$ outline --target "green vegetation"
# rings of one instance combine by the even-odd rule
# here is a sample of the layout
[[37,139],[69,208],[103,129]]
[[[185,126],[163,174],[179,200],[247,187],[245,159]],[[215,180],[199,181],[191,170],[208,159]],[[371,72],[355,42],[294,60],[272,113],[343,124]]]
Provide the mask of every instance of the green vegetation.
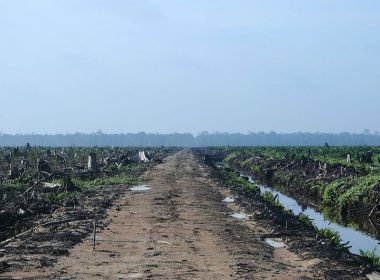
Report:
[[[353,147],[345,146],[328,146],[300,147],[246,147],[242,148],[238,147],[229,147],[229,151],[231,152],[225,160],[228,161],[238,156],[242,152],[258,156],[263,156],[267,158],[278,159],[286,157],[293,159],[309,158],[318,161],[330,164],[341,164],[346,166],[361,167],[370,167],[380,168],[380,147],[360,146]],[[371,162],[366,162],[364,159],[368,151],[372,151],[372,158]],[[351,154],[351,162],[347,164],[347,154]]]
[[[361,215],[369,215],[368,211],[373,209],[378,193],[380,181],[380,147],[370,147],[366,146],[354,147],[333,147],[326,145],[319,147],[252,147],[248,148],[236,147],[229,147],[230,154],[224,159],[226,163],[246,171],[251,172],[262,178],[272,179],[274,184],[291,194],[298,195],[311,199],[320,206],[322,211],[334,221],[347,223],[357,229]],[[328,228],[317,230],[308,216],[300,214],[298,218],[306,225],[314,228],[320,237],[330,239],[338,249],[348,250],[338,233]],[[262,198],[274,205],[278,204],[275,198],[271,193],[263,193]],[[380,258],[373,252],[364,252],[376,263]],[[351,160],[347,159],[349,153]]]
[[244,168],[246,168],[250,166],[252,162],[253,159],[251,158],[247,158],[247,159],[241,162],[241,166]]
[[1,185],[1,189],[8,191],[19,191],[23,189],[25,185],[21,182],[20,181],[16,181],[12,183],[8,183]]
[[[31,147],[26,145],[22,147],[0,147],[0,191],[4,191],[10,198],[21,194],[32,186],[37,187],[35,190],[47,199],[55,201],[64,201],[73,199],[79,194],[71,191],[67,192],[64,188],[58,190],[58,194],[42,187],[38,189],[37,182],[64,185],[65,178],[69,178],[74,184],[82,190],[87,190],[106,185],[130,184],[130,185],[139,183],[138,175],[142,173],[146,167],[146,164],[139,163],[135,158],[139,152],[139,148],[121,147]],[[88,159],[88,155],[92,153],[96,154],[97,161],[99,168],[98,173],[86,172]],[[145,153],[151,156],[155,159],[159,159],[161,155],[165,154],[171,149],[163,148],[144,148]]]
[[350,205],[356,205],[360,203],[366,204],[369,196],[369,191],[380,182],[380,174],[369,174],[369,175],[358,177],[353,178],[351,177],[347,177],[333,181],[322,188],[323,196],[323,205],[333,205],[336,209],[340,211]]
[[380,268],[380,257],[374,252],[376,252],[376,248],[371,249],[373,250],[366,251],[360,250],[360,255],[367,258],[372,264],[375,268]]
[[237,153],[232,153],[228,155],[224,160],[227,162],[237,157]]
[[84,190],[87,189],[92,189],[101,186],[113,185],[130,184],[136,184],[140,182],[139,178],[129,175],[117,175],[119,176],[109,177],[105,177],[97,178],[93,180],[89,180],[73,179],[74,184],[80,188]]
[[313,223],[309,216],[306,215],[302,213],[300,213],[298,217],[298,219],[302,222],[307,226],[310,227],[314,227]]
[[[329,228],[325,228],[319,229],[315,226],[310,218],[302,213],[298,215],[298,219],[306,225],[314,229],[319,237],[331,240],[333,246],[340,250],[348,251],[348,249],[345,245],[347,244],[342,244],[342,240],[339,233]],[[295,215],[291,210],[286,210],[282,204],[279,201],[278,197],[274,195],[270,192],[264,192],[260,194],[262,199],[273,206],[278,208],[285,213],[289,215]],[[233,185],[237,183],[242,185],[252,190],[258,191],[259,188],[253,184],[245,180],[241,177],[231,172],[229,173],[230,177],[228,183]]]
[[[103,172],[101,177],[98,177],[94,179],[87,179],[73,178],[72,180],[73,184],[83,190],[87,190],[94,189],[101,186],[120,185],[132,185],[136,184],[141,183],[141,179],[133,174],[137,174],[141,173],[144,169],[144,164],[132,163],[127,165],[121,166],[117,168],[114,166],[109,167],[108,169],[104,169],[105,172]],[[52,181],[52,183],[63,184],[63,179],[57,179]],[[106,174],[110,174],[107,176]]]
[[[254,184],[248,181],[242,177],[232,173],[229,173],[230,177],[228,181],[229,185],[239,184],[245,187],[250,191],[258,193],[260,193],[260,188]],[[278,197],[273,195],[271,192],[264,192],[260,194],[261,198],[265,201],[276,207],[278,207],[285,211],[284,207],[279,201]],[[294,214],[292,213],[288,212],[290,213],[288,214]]]
[[[283,182],[289,182],[292,178],[292,175],[289,173],[283,172],[279,170],[274,172],[274,177],[275,177]],[[295,177],[292,179],[296,179],[296,177]]]
[[249,190],[253,192],[259,192],[259,188],[254,184],[248,181],[242,177],[238,175],[230,173],[230,177],[228,181],[228,184],[232,184],[230,185],[236,184],[236,183],[246,187]]
[[[380,147],[370,147],[366,146],[352,147],[331,147],[326,145],[321,147],[269,147],[229,148],[230,154],[225,158],[225,162],[230,163],[234,163],[243,169],[262,176],[266,176],[265,170],[272,170],[273,174],[272,178],[278,183],[287,186],[290,192],[294,186],[304,194],[312,195],[312,199],[319,201],[321,206],[331,208],[329,211],[334,216],[346,213],[348,209],[358,207],[362,209],[366,208],[370,200],[371,190],[380,183]],[[349,153],[351,156],[351,161],[346,160]]]
[[284,208],[282,204],[279,201],[278,197],[273,195],[271,192],[263,192],[261,195],[261,196],[265,202],[266,201],[273,205],[273,206],[278,207],[283,209]]
[[342,244],[342,240],[338,232],[335,231],[329,228],[324,228],[320,229],[317,229],[317,233],[319,237],[324,238],[331,240],[333,245],[337,248],[343,250],[348,251],[348,248]]
[[56,193],[46,194],[46,198],[50,201],[53,201],[66,203],[66,202],[75,200],[79,195],[81,193],[77,192],[59,192],[61,193]]

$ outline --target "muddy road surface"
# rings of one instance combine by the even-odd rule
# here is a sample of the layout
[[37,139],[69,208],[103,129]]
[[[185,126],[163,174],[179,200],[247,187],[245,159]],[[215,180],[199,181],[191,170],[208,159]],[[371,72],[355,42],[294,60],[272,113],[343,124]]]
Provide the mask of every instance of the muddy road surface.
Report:
[[99,230],[96,236],[96,247],[94,251],[91,236],[70,250],[70,255],[58,258],[57,262],[48,267],[39,265],[1,274],[0,279],[324,279],[328,278],[341,279],[352,279],[349,269],[338,263],[332,261],[315,258],[307,258],[305,254],[296,254],[285,248],[273,248],[262,240],[261,236],[268,233],[271,229],[261,225],[259,221],[248,215],[248,219],[240,219],[233,217],[232,213],[244,211],[236,204],[223,202],[224,198],[229,195],[228,190],[222,188],[212,176],[209,169],[197,160],[190,150],[183,150],[165,159],[163,163],[156,166],[144,174],[145,183],[151,188],[143,191],[129,191],[115,202],[104,222],[107,226]]

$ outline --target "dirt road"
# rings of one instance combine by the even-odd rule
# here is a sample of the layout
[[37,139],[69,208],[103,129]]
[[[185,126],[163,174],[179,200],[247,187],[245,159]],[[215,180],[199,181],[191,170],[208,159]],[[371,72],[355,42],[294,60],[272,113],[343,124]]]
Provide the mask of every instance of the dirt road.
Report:
[[72,249],[69,256],[60,258],[54,266],[9,273],[1,276],[16,279],[195,279],[325,279],[325,274],[314,267],[323,261],[318,259],[305,259],[283,248],[273,249],[259,237],[269,231],[253,219],[239,220],[230,215],[235,211],[239,211],[239,207],[232,203],[228,204],[222,201],[228,193],[213,180],[207,168],[196,160],[190,150],[184,150],[167,158],[164,162],[145,173],[144,178],[151,189],[146,191],[132,191],[118,200],[110,211],[107,220],[108,226],[97,234],[97,247],[93,252],[91,237]]

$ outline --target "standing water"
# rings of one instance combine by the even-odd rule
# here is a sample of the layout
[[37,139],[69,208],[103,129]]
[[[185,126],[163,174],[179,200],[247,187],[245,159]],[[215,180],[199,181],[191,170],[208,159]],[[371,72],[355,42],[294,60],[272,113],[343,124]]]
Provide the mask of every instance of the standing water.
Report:
[[235,200],[233,196],[227,196],[223,201],[223,202],[230,203],[234,202]]
[[278,197],[279,202],[283,205],[285,209],[292,210],[295,215],[302,213],[306,215],[313,220],[313,224],[319,229],[325,228],[327,227],[339,233],[343,243],[348,242],[351,247],[350,252],[355,254],[359,254],[360,250],[366,251],[375,249],[376,254],[380,256],[380,249],[379,247],[380,241],[358,230],[348,227],[346,227],[330,221],[322,214],[318,212],[313,208],[309,206],[305,208],[300,205],[296,200],[280,192],[275,190],[271,187],[263,184],[258,184],[253,180],[251,176],[247,176],[240,173],[240,176],[244,177],[248,177],[249,181],[259,187],[261,192],[269,192]]
[[248,220],[249,218],[250,217],[246,214],[244,213],[240,213],[236,212],[232,214],[231,213],[231,217],[233,217],[240,220]]
[[139,186],[134,186],[130,188],[132,191],[139,192],[147,191],[151,189],[152,188],[147,185],[137,185]]

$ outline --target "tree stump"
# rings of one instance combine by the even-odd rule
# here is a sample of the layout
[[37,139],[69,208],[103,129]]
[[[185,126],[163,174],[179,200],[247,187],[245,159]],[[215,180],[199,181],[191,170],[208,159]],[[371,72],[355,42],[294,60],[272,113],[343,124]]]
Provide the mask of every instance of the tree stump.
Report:
[[88,163],[87,165],[88,171],[96,172],[98,168],[97,164],[96,155],[95,153],[90,153],[88,157]]
[[350,164],[351,162],[351,155],[349,152],[347,155],[347,163]]

